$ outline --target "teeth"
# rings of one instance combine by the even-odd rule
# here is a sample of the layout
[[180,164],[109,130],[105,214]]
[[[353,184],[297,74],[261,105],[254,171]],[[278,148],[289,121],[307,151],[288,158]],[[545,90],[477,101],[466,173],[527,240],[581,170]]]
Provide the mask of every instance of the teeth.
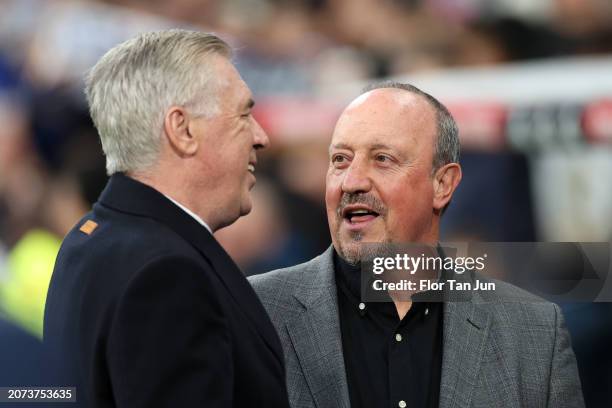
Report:
[[248,167],[248,171],[252,172],[253,174],[255,170],[255,168],[253,164],[249,164]]
[[367,214],[370,212],[366,210],[355,210],[350,213],[352,215],[362,215]]

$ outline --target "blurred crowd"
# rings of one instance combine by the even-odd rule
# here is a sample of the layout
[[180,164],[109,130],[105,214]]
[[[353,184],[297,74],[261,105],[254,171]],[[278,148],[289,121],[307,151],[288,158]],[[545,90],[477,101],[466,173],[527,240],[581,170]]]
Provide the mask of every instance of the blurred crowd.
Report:
[[[479,67],[557,57],[612,55],[612,3],[608,0],[157,0],[1,0],[0,13],[0,316],[36,338],[41,336],[45,294],[56,255],[63,236],[96,200],[107,179],[100,145],[87,111],[82,91],[84,74],[108,48],[140,32],[175,27],[214,31],[236,47],[236,64],[257,99],[256,115],[271,137],[272,147],[260,157],[253,212],[216,235],[247,275],[305,261],[323,251],[330,243],[323,200],[327,167],[327,144],[341,106],[331,93],[339,86],[390,77],[418,75],[460,67]],[[612,172],[612,155],[608,146],[573,149],[571,155],[553,150],[535,160],[532,153],[501,143],[494,149],[464,149],[464,181],[444,220],[445,239],[504,241],[563,240],[612,240],[612,223],[589,218],[589,214],[612,220],[612,200],[609,176]],[[591,351],[612,339],[609,330],[598,344],[590,341],[594,331],[601,337],[597,323],[612,323],[609,305],[595,310],[596,320],[573,330],[574,338]],[[606,380],[610,385],[612,361],[609,350],[599,362],[609,366],[587,382],[589,401],[602,401]]]

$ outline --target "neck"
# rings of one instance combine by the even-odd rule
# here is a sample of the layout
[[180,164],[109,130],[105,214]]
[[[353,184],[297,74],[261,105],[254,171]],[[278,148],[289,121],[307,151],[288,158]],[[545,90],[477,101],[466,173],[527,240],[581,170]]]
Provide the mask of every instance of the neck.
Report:
[[410,310],[412,305],[412,301],[399,301],[393,300],[394,304],[400,320],[402,320],[409,311]]
[[219,228],[219,223],[216,219],[214,211],[211,205],[215,200],[197,200],[198,194],[192,194],[190,185],[175,172],[130,172],[126,175],[136,180],[153,188],[162,194],[171,198],[185,207],[200,217],[210,227],[213,232]]

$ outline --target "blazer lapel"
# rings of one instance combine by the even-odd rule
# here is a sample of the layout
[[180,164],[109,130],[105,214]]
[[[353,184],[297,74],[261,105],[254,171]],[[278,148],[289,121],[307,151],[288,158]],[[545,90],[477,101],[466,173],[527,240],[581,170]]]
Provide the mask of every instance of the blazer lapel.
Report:
[[472,392],[476,384],[489,328],[490,314],[481,306],[469,300],[465,301],[451,302],[445,302],[443,333],[443,351],[442,374],[440,389],[440,408],[467,408],[471,406]]
[[316,270],[312,271],[305,271],[305,275],[309,273],[308,279],[295,296],[305,309],[296,319],[287,323],[287,330],[315,404],[319,408],[348,408],[350,404],[342,347],[335,281],[332,257],[333,253],[331,247],[319,257]]

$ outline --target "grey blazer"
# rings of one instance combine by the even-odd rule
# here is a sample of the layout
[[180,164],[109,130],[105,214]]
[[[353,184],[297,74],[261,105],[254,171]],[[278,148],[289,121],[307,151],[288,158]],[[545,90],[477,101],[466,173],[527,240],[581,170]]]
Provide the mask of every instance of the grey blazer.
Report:
[[[496,407],[583,407],[584,403],[575,358],[560,309],[556,305],[546,302],[511,285],[496,281],[496,292],[475,292],[469,301],[446,302],[444,308],[442,373],[439,408]],[[333,263],[333,252],[331,246],[325,253],[303,264],[254,276],[249,279],[276,327],[285,353],[287,385],[291,406],[295,408],[337,408],[350,406],[342,346]],[[514,302],[501,302],[498,297],[501,292],[513,298]]]

